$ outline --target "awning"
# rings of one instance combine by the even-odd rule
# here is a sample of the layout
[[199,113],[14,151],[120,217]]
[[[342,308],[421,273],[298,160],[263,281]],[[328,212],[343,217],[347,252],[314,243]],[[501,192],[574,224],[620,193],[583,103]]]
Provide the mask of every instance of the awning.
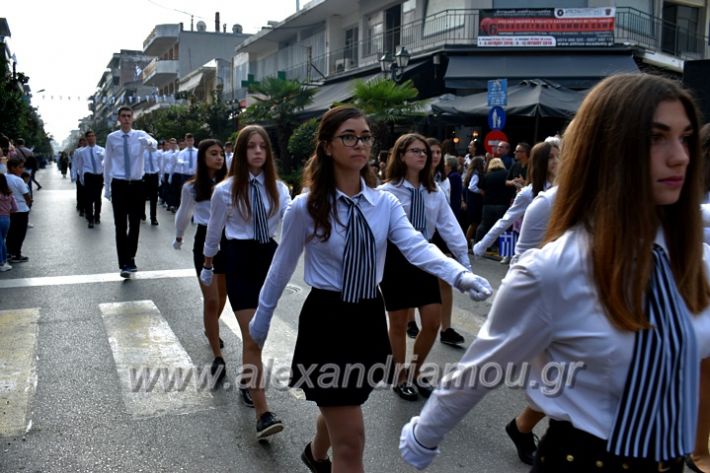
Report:
[[204,76],[204,72],[199,72],[194,75],[183,82],[179,82],[178,91],[183,92],[189,92],[195,90],[201,83]]
[[488,80],[506,78],[510,81],[537,78],[547,79],[569,88],[580,89],[590,88],[603,78],[616,73],[639,72],[631,54],[570,54],[566,55],[536,54],[531,53],[526,55],[496,54],[483,54],[472,56],[450,56],[445,78],[445,87],[455,89],[486,89]]
[[336,102],[343,102],[353,98],[355,87],[355,83],[360,80],[367,82],[378,76],[383,75],[380,73],[373,74],[361,77],[323,85],[319,86],[313,98],[313,102],[306,107],[299,113],[315,114],[326,111]]

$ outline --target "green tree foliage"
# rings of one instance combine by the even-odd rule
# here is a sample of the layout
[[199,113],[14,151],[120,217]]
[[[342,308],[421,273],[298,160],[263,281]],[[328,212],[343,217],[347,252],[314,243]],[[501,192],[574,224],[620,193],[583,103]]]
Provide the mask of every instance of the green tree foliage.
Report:
[[312,102],[315,89],[307,87],[298,81],[269,76],[259,83],[250,87],[250,92],[260,94],[254,97],[256,102],[247,108],[240,116],[240,123],[270,122],[274,124],[277,130],[278,141],[277,148],[283,174],[289,174],[298,168],[299,162],[288,153],[288,141],[293,129],[299,124],[296,114]]
[[195,137],[196,142],[208,138],[215,138],[225,141],[233,130],[232,122],[229,118],[230,111],[224,103],[216,101],[210,104],[204,103],[198,103],[187,105],[176,105],[156,110],[148,114],[143,115],[135,121],[135,128],[144,130],[160,140],[173,137],[178,139],[188,133],[192,133]]
[[291,135],[288,141],[288,151],[295,161],[302,164],[312,155],[315,150],[316,142],[316,135],[319,124],[318,118],[312,118],[303,123],[296,128]]
[[24,95],[22,87],[30,79],[19,71],[14,78],[11,68],[4,55],[0,55],[0,132],[4,134],[11,139],[23,138],[28,146],[34,148],[36,154],[51,155],[52,151],[49,137],[44,130],[44,125],[35,108],[30,105],[28,97]]
[[382,77],[369,82],[361,81],[356,81],[353,104],[368,115],[371,120],[376,141],[374,152],[376,154],[379,149],[389,149],[395,140],[394,131],[395,125],[412,122],[418,115],[419,106],[414,101],[418,95],[418,91],[410,79],[399,85],[392,80]]

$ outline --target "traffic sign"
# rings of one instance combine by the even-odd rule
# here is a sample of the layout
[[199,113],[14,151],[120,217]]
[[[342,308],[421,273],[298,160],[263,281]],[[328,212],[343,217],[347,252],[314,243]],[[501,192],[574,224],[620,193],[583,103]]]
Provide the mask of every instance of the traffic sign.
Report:
[[488,125],[490,129],[495,130],[500,130],[504,128],[506,123],[506,116],[505,112],[503,108],[499,106],[494,106],[489,110],[488,119]]
[[499,106],[503,106],[507,105],[507,79],[497,79],[495,80],[489,80],[487,83],[487,97],[488,107]]
[[501,141],[509,142],[507,135],[503,132],[499,130],[493,130],[486,134],[483,144],[487,152],[494,154],[494,150]]

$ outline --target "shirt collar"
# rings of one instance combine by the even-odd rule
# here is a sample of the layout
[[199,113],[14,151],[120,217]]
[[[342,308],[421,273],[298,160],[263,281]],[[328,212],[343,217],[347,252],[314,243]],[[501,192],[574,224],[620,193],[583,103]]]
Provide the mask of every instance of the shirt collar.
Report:
[[669,257],[670,259],[670,256],[665,238],[664,229],[663,230],[663,225],[659,225],[656,235],[654,243],[662,247],[665,252]]
[[250,183],[252,179],[256,179],[260,184],[264,185],[265,181],[265,179],[264,172],[262,172],[258,175],[256,176],[249,172],[250,179]]
[[[402,178],[397,184],[394,185],[397,187],[404,187],[410,189],[417,189],[413,184],[406,179]],[[419,189],[423,189],[423,186],[420,182]]]
[[357,194],[351,197],[348,196],[336,187],[336,200],[342,195],[350,199],[355,199],[361,195],[369,204],[374,206],[376,204],[376,200],[377,192],[372,188],[368,186],[363,177],[360,178],[361,187],[361,191]]

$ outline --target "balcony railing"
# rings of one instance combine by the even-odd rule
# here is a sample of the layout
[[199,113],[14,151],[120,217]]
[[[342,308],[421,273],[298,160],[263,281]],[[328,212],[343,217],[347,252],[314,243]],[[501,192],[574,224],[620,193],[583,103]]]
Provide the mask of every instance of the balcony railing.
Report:
[[[310,63],[306,61],[291,67],[279,61],[275,54],[265,62],[260,62],[257,78],[273,75],[278,71],[284,71],[287,78],[305,81],[322,79],[319,72],[326,76],[336,75],[357,68],[375,65],[384,52],[395,52],[396,46],[405,46],[414,57],[447,46],[476,46],[478,36],[479,10],[447,10],[442,12],[358,42],[348,47],[312,57]],[[710,50],[707,37],[677,26],[662,19],[629,7],[617,7],[615,22],[615,43],[638,46],[654,51],[664,52],[682,59],[693,59],[710,58]]]

